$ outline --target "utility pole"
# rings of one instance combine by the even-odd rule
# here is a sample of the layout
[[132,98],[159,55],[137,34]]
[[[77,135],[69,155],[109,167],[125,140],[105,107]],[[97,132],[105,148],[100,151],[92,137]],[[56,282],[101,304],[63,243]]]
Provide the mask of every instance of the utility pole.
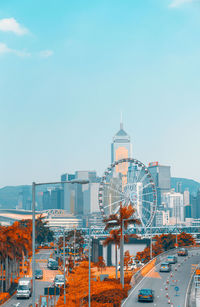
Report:
[[91,237],[91,233],[90,224],[89,227],[89,279],[88,286],[89,284],[88,295],[88,307],[91,307],[91,286],[90,284],[91,280],[90,282],[91,278],[91,243],[90,241]]
[[122,219],[121,237],[120,238],[120,284],[121,282],[123,289],[124,287],[124,220]]
[[177,201],[176,203],[176,207],[175,205],[176,211],[176,249],[178,246],[178,242],[177,231],[178,233],[177,224]]
[[75,248],[76,242],[75,244],[76,238],[76,229],[74,229],[74,260],[73,258],[74,262],[74,268],[75,266]]
[[66,265],[65,254],[65,230],[64,228],[63,243],[63,260],[64,274],[64,304],[66,304],[66,282],[65,269]]
[[[152,223],[151,221],[150,228],[150,259],[152,259],[153,258],[152,253]],[[152,214],[152,205],[151,207],[151,216]]]
[[32,299],[32,303],[33,307],[35,307],[35,187],[36,185],[34,181],[32,184],[32,278],[33,288]]

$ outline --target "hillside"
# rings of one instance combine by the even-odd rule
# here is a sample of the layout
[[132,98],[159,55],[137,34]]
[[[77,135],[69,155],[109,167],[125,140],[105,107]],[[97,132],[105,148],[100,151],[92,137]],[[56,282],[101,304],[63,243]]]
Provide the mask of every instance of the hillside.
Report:
[[[7,186],[0,189],[0,208],[4,209],[8,208],[11,209],[16,208],[19,198],[19,193],[23,191],[25,191],[27,198],[31,200],[32,196],[32,186],[28,185],[22,185],[20,186]],[[42,185],[44,186],[38,186],[36,190],[36,202],[38,199],[38,192],[42,192],[46,190],[48,186],[46,185]],[[54,188],[55,186],[56,185],[51,185],[51,188]]]
[[[0,189],[0,208],[11,208],[9,209],[16,208],[16,207],[18,203],[19,193],[23,191],[25,189],[30,196],[31,199],[31,186],[27,185],[22,185],[24,186],[7,186]],[[188,188],[191,194],[195,195],[200,187],[200,183],[191,179],[181,178],[172,177],[171,180],[171,188],[173,188],[177,191],[177,183],[180,182],[181,184],[181,192],[185,192],[183,191]],[[37,188],[37,191],[44,191],[48,187],[46,186],[42,186]],[[37,195],[36,193],[36,197],[37,199]],[[55,186],[50,186],[53,187]]]
[[200,183],[191,179],[181,178],[172,177],[171,180],[171,188],[174,188],[177,192],[177,183],[180,182],[181,184],[181,191],[182,193],[188,188],[190,192],[190,194],[195,195],[196,195],[196,194],[198,190],[199,188],[200,190]]
[[18,205],[18,200],[19,194],[23,189],[27,189],[31,194],[31,186],[24,185],[26,186],[7,186],[0,189],[0,202],[1,208],[10,208],[8,209],[16,208],[17,203]]

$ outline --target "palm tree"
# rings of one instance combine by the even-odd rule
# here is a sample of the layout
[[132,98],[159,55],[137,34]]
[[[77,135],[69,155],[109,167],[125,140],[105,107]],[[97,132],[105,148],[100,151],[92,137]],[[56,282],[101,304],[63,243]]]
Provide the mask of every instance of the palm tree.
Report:
[[106,238],[106,239],[103,243],[104,246],[106,246],[112,243],[116,244],[115,245],[115,259],[116,279],[118,278],[117,273],[118,271],[117,266],[118,268],[117,253],[117,249],[120,245],[120,230],[118,229],[114,229],[110,231],[110,236]]
[[[126,230],[129,225],[139,225],[141,224],[140,220],[134,217],[135,211],[136,213],[135,207],[134,209],[130,203],[129,206],[124,206],[123,208],[122,203],[120,203],[120,208],[118,213],[116,214],[112,214],[106,219],[104,219],[104,223],[106,224],[105,229],[106,230],[111,229],[109,228],[114,228],[118,227],[118,228],[120,235],[120,263],[121,265],[123,261],[123,254],[122,239],[125,239],[122,237],[123,233],[123,229],[125,229]],[[120,278],[122,284],[123,278],[123,269],[124,268],[120,269]],[[126,238],[133,237],[133,235],[127,235]]]
[[104,219],[104,223],[106,223],[105,230],[107,230],[114,227],[119,226],[120,231],[122,234],[122,224],[125,230],[128,226],[132,224],[140,225],[141,224],[140,220],[133,217],[134,213],[136,212],[135,207],[134,209],[130,203],[129,205],[123,207],[121,202],[120,205],[119,213],[115,214],[111,214],[107,219]]

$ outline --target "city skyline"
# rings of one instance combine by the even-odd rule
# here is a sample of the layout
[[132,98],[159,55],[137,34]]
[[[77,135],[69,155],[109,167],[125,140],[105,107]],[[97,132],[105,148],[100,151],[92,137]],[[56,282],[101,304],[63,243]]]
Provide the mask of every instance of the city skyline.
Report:
[[25,1],[17,1],[3,0],[1,4],[0,17],[0,65],[2,73],[0,77],[0,109],[1,119],[0,123],[1,135],[0,168],[1,175],[0,186],[29,184],[33,181],[41,182],[59,179],[62,173],[72,173],[76,170],[96,170],[100,177],[110,162],[110,146],[113,137],[119,128],[120,112],[123,113],[124,130],[130,135],[134,150],[134,157],[147,164],[152,161],[158,161],[162,164],[171,166],[172,176],[188,178],[200,181],[198,160],[200,149],[198,142],[198,133],[200,126],[198,115],[200,110],[199,99],[199,56],[200,42],[195,38],[199,35],[200,18],[199,1],[185,0],[163,1],[159,0],[134,3],[130,1],[124,3],[112,1],[99,1],[73,2],[61,1],[59,7],[51,2],[35,0],[32,4]]

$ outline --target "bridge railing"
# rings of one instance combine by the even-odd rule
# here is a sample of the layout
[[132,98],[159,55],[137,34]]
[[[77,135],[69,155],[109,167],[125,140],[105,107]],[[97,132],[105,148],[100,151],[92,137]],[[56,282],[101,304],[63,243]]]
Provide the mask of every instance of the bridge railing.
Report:
[[[196,234],[194,235],[200,234],[200,226],[178,226],[176,230],[176,228],[176,226],[164,226],[162,227],[152,227],[151,229],[148,227],[138,227],[130,228],[125,231],[125,233],[130,234],[135,234],[143,236],[150,236],[151,233],[154,237],[154,235],[167,234],[171,233],[172,234],[176,234],[176,231],[178,231],[178,233],[187,232],[185,233]],[[94,236],[101,237],[105,237],[109,235],[109,231],[104,229],[104,227],[91,227],[91,235]],[[78,226],[77,230],[81,230],[87,234],[89,232],[89,228],[79,228]],[[56,228],[52,228],[52,229],[55,233],[59,233],[60,226]],[[69,231],[73,229],[74,228],[70,228],[64,230]]]

